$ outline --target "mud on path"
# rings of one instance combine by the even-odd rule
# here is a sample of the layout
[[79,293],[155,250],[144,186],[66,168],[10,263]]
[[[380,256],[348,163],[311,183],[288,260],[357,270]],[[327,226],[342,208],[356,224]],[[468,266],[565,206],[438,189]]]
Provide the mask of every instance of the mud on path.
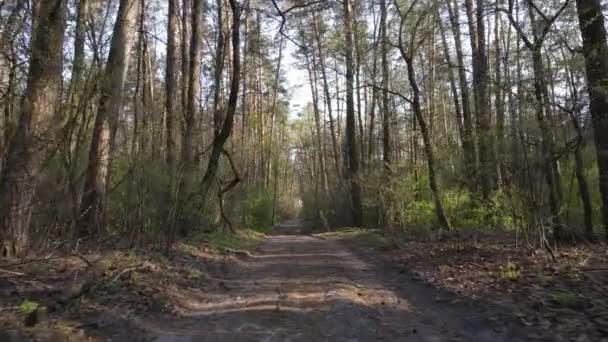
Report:
[[509,315],[501,313],[500,309],[474,303],[465,303],[452,300],[450,295],[415,281],[406,273],[395,268],[386,260],[375,258],[374,253],[360,246],[352,248],[338,241],[301,234],[307,231],[302,221],[291,221],[283,224],[252,254],[226,269],[222,279],[216,279],[220,285],[215,292],[200,291],[183,298],[179,319],[162,320],[146,319],[137,323],[147,334],[146,340],[162,342],[211,341],[390,341],[519,341],[541,340],[521,324],[509,321]]

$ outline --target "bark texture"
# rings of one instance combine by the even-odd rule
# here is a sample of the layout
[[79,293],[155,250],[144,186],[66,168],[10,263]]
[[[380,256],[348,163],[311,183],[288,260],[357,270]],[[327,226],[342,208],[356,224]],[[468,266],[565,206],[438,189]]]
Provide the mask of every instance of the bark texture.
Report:
[[61,96],[61,88],[63,64],[63,45],[66,22],[66,0],[49,0],[39,2],[37,8],[31,48],[31,59],[26,90],[24,95],[17,128],[10,145],[0,179],[0,240],[2,244],[2,254],[10,256],[22,253],[29,242],[29,227],[31,219],[33,201],[40,172],[53,147],[59,127],[58,106]]

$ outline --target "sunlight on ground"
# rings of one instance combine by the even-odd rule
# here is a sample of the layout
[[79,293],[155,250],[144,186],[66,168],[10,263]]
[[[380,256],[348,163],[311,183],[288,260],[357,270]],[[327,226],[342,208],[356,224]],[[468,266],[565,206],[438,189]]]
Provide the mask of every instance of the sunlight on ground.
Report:
[[[256,254],[251,254],[239,259],[235,265],[238,269],[235,274],[227,274],[225,278],[208,278],[223,289],[219,291],[206,291],[199,289],[186,289],[172,288],[168,294],[168,299],[176,308],[176,313],[185,318],[195,321],[203,320],[213,322],[230,317],[233,330],[249,329],[253,335],[258,334],[261,340],[283,341],[282,335],[288,332],[294,336],[308,336],[305,322],[312,320],[324,321],[333,326],[332,321],[348,315],[365,315],[358,318],[345,318],[347,326],[351,320],[362,320],[359,324],[370,324],[364,322],[370,313],[392,316],[414,314],[414,310],[410,303],[369,274],[373,267],[334,242],[310,236],[270,236]],[[170,334],[158,334],[157,342],[195,341],[199,327],[178,327]],[[228,337],[231,331],[226,331]]]

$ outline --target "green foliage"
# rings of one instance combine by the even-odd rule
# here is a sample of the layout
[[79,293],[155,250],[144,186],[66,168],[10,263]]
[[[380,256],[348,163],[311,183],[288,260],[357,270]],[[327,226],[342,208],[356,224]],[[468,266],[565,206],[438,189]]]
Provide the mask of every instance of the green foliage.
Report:
[[252,186],[247,189],[241,202],[242,209],[243,226],[252,229],[263,232],[266,232],[273,228],[274,223],[272,218],[273,210],[273,195],[272,191],[262,186]]
[[511,261],[508,261],[506,265],[504,267],[502,266],[499,267],[499,275],[500,279],[511,281],[518,281],[521,277],[521,272],[517,265]]
[[38,302],[32,301],[25,299],[19,307],[20,312],[25,315],[29,315],[33,313],[39,309],[40,305]]
[[496,193],[489,203],[482,203],[477,199],[472,197],[469,192],[461,191],[447,191],[444,197],[444,204],[451,219],[454,226],[460,229],[476,230],[485,229],[496,229],[509,230],[514,227],[514,222],[512,214],[513,210],[519,211],[519,208],[514,208],[514,203],[507,194],[506,192],[500,191]]
[[566,289],[558,289],[548,294],[548,299],[552,302],[560,306],[567,307],[572,307],[576,305],[579,301],[578,295]]
[[[567,222],[572,225],[581,225],[584,220],[584,211],[582,202],[580,198],[580,193],[575,174],[574,163],[570,160],[566,160],[561,164],[562,176],[562,182],[564,185],[564,190],[567,195],[564,204],[565,217]],[[602,202],[600,192],[594,190],[599,188],[599,173],[597,163],[588,162],[584,165],[587,167],[584,171],[589,188],[593,212],[594,212],[593,221],[595,227],[602,227],[602,222],[601,212]],[[587,148],[584,152],[584,160],[594,160],[595,156],[592,148]]]
[[438,224],[435,212],[435,207],[431,200],[420,200],[411,202],[408,204],[403,205],[397,213],[397,223],[401,226],[420,231],[422,229],[431,229],[437,226]]
[[[379,212],[377,219],[381,227],[390,227],[403,229],[417,236],[425,236],[439,227],[435,209],[435,204],[428,188],[428,177],[422,176],[409,176],[401,177],[401,172],[394,172],[395,176],[388,176],[383,173],[372,173],[365,174],[364,191],[365,204],[369,213]],[[522,210],[520,202],[514,199],[514,195],[504,191],[497,192],[488,204],[482,202],[468,191],[461,189],[447,189],[443,191],[442,198],[445,210],[452,223],[453,227],[459,230],[514,229],[514,213],[518,215]]]
[[115,159],[113,171],[115,181],[112,193],[110,191],[107,211],[110,227],[115,230],[136,230],[142,233],[155,234],[160,230],[160,214],[158,210],[154,210],[153,205],[160,202],[160,195],[168,183],[168,176],[164,171],[161,161],[147,161],[147,166],[143,168],[143,161],[132,162],[128,157],[120,157]]

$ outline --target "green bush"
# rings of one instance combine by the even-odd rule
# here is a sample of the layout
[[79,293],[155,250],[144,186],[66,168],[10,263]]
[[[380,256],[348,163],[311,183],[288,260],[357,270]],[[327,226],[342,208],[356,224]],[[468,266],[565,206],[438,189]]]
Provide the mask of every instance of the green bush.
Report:
[[241,201],[243,225],[245,227],[259,231],[269,231],[274,225],[272,216],[273,212],[273,192],[262,186],[252,186],[246,189],[243,199]]
[[[426,235],[440,226],[436,216],[435,203],[429,188],[428,176],[420,175],[415,177],[412,175],[396,176],[405,172],[399,171],[399,166],[394,166],[393,176],[387,176],[384,172],[372,171],[364,174],[363,190],[367,215],[381,227],[388,228],[399,228],[415,235]],[[495,194],[488,204],[483,203],[466,189],[451,188],[445,187],[442,193],[442,198],[445,211],[455,229],[464,230],[496,229],[509,230],[514,226],[514,213],[521,216],[524,200],[516,198],[517,194],[510,193],[506,191],[500,191]]]

